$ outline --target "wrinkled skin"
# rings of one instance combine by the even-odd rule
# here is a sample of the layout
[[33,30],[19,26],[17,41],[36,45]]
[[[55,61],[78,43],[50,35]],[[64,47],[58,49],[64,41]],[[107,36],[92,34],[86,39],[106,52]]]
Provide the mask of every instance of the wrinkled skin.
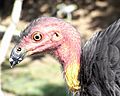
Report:
[[13,49],[11,53],[10,60],[11,66],[13,66],[22,61],[25,56],[30,54],[39,53],[47,51],[52,51],[54,55],[58,58],[60,62],[63,66],[64,76],[69,90],[74,94],[72,95],[83,96],[120,96],[120,20],[118,20],[111,25],[106,29],[101,32],[96,33],[84,46],[81,51],[81,41],[80,36],[77,30],[71,25],[59,19],[51,17],[42,17],[35,20],[25,29],[23,33],[21,33],[20,39],[19,41]]
[[80,83],[78,79],[78,74],[80,70],[80,54],[81,50],[80,41],[80,36],[76,29],[71,25],[70,24],[65,22],[60,19],[58,19],[51,17],[44,17],[36,19],[32,22],[31,23],[21,34],[19,42],[16,45],[11,52],[10,61],[12,67],[19,63],[21,61],[22,61],[25,56],[28,55],[34,54],[39,52],[39,53],[47,51],[52,51],[55,56],[58,57],[59,61],[61,62],[63,66],[64,76],[67,83],[68,87],[70,91],[75,92],[79,90],[80,88]]

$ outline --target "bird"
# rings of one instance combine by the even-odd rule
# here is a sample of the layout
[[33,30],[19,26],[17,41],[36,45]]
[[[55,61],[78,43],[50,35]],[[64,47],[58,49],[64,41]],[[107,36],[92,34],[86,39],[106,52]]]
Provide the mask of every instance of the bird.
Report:
[[63,71],[66,84],[69,91],[70,92],[75,96],[120,96],[120,19],[117,20],[108,27],[107,28],[95,33],[84,45],[83,48],[81,42],[82,42],[80,34],[80,32],[71,24],[55,17],[39,17],[31,22],[21,33],[18,41],[14,48],[12,49],[11,54],[9,59],[11,66],[12,67],[13,67],[17,64],[18,64],[27,56],[37,53],[49,52],[53,54],[59,61],[61,64]]

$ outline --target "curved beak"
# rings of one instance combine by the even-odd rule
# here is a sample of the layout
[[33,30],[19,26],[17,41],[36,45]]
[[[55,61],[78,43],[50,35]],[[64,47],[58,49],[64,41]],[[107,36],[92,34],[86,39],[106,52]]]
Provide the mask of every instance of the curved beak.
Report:
[[17,64],[18,64],[23,60],[26,53],[24,50],[20,50],[18,51],[17,47],[14,47],[11,53],[9,61],[11,65],[11,69],[12,68]]

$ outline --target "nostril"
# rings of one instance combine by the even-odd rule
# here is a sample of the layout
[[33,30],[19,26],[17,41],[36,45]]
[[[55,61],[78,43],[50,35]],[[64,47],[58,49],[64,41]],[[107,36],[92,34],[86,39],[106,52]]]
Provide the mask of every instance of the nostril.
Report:
[[22,50],[21,49],[19,46],[17,49],[18,52]]

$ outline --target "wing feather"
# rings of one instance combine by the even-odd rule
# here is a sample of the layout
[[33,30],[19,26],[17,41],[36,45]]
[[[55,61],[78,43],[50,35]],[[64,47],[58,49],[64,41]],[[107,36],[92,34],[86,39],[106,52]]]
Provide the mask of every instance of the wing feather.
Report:
[[81,65],[80,79],[81,81],[81,88],[80,93],[85,95],[80,95],[83,96],[120,96],[120,19],[118,20],[112,24],[106,29],[101,32],[96,33],[84,46],[82,50]]

